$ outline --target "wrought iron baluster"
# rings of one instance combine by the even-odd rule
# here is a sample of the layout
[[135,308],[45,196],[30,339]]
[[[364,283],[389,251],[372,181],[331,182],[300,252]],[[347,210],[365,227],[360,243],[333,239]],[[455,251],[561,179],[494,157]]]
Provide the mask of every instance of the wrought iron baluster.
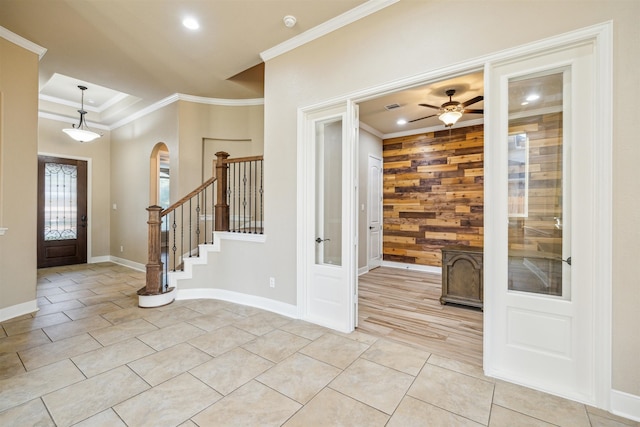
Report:
[[193,248],[192,241],[192,202],[193,198],[189,199],[189,218],[188,231],[188,235],[189,247],[188,245],[189,259],[192,255],[191,253]]
[[253,161],[249,162],[249,198],[248,196],[249,202],[249,226],[248,233],[252,233],[252,226],[251,221],[254,215],[253,213],[252,206],[252,200],[251,191],[253,187],[252,183]]
[[196,197],[197,197],[196,214],[196,234],[197,252],[197,256],[199,256],[200,234],[200,194],[202,193],[198,193]]
[[263,174],[264,162],[262,159],[260,162],[260,191],[259,189],[260,195],[260,234],[264,233],[263,202]]
[[173,243],[172,247],[173,257],[173,270],[175,273],[177,265],[176,261],[177,243],[177,225],[176,221],[177,213],[175,210],[173,213],[173,225],[172,223],[173,231]]
[[247,225],[247,164],[245,161],[242,165],[242,229],[244,230]]
[[183,270],[184,264],[184,205],[183,205],[179,208],[181,208],[180,218],[181,230],[181,243],[179,259],[180,261],[180,270]]

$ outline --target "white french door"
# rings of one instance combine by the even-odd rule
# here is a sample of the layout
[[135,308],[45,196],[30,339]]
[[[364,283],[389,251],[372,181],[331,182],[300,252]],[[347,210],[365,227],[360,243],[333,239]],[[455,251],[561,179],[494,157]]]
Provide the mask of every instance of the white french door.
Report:
[[491,65],[487,69],[487,85],[491,90],[485,98],[488,122],[485,150],[485,332],[484,368],[487,374],[584,402],[593,402],[595,393],[594,298],[597,259],[594,255],[596,222],[595,165],[597,161],[593,127],[595,106],[595,61],[593,44],[585,42],[551,52]]
[[372,269],[380,266],[382,261],[382,224],[383,220],[382,213],[382,205],[383,201],[382,196],[382,159],[370,155],[368,162],[368,269]]
[[299,174],[298,211],[301,224],[298,243],[298,261],[300,286],[298,300],[302,319],[348,333],[353,330],[357,313],[356,280],[356,244],[357,240],[355,222],[357,190],[355,186],[357,173],[355,161],[357,150],[357,105],[346,103],[341,106],[326,110],[305,114],[301,124],[300,151],[298,162]]

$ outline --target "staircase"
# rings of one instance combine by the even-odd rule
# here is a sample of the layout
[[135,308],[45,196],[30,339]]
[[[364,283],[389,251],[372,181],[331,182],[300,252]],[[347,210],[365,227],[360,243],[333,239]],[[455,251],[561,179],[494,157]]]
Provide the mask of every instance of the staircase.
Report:
[[146,285],[138,291],[139,307],[156,307],[169,304],[175,300],[177,280],[185,280],[191,277],[193,265],[206,263],[208,252],[220,250],[219,242],[214,238],[217,231],[247,234],[263,234],[263,156],[258,156],[230,159],[227,152],[218,152],[213,176],[177,202],[164,210],[159,206],[148,206],[148,262],[146,266]]

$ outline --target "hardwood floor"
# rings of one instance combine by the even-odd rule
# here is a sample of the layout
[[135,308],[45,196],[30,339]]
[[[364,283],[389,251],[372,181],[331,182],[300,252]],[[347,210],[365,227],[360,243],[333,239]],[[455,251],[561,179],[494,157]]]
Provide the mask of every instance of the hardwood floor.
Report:
[[482,366],[483,315],[481,310],[448,304],[442,306],[439,301],[441,294],[441,275],[386,267],[379,267],[359,277],[359,288],[358,330],[409,344],[436,354]]

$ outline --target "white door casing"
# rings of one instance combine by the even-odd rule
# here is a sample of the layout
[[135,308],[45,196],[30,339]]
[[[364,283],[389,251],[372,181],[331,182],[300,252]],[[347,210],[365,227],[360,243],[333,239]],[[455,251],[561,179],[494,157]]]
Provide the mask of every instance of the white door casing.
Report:
[[[556,50],[568,45],[591,41],[595,47],[595,80],[591,90],[596,101],[591,124],[577,119],[577,125],[589,127],[597,143],[592,149],[596,152],[593,174],[598,178],[593,180],[592,196],[597,202],[592,213],[596,229],[591,230],[594,245],[588,258],[596,285],[593,298],[594,348],[592,352],[595,382],[595,406],[605,409],[611,408],[611,365],[612,209],[612,106],[613,22],[605,22],[520,46],[511,48],[440,68],[427,70],[423,73],[345,95],[323,104],[300,109],[298,115],[297,176],[298,180],[297,203],[298,208],[297,263],[297,299],[300,318],[314,321],[307,315],[306,298],[308,291],[308,249],[304,247],[310,236],[303,228],[308,215],[309,195],[304,180],[308,172],[308,130],[305,124],[309,115],[323,106],[334,105],[337,101],[360,102],[393,91],[437,81],[452,75],[461,75],[485,67],[485,187],[484,338],[483,353],[485,374],[536,388],[542,388],[524,379],[513,376],[501,368],[494,346],[495,337],[504,327],[494,316],[498,303],[493,283],[498,281],[500,257],[496,256],[501,240],[496,231],[506,227],[506,206],[493,205],[500,197],[495,190],[507,183],[493,170],[502,160],[497,146],[491,144],[491,138],[500,137],[499,122],[491,121],[495,110],[491,74],[494,65],[523,57]],[[553,394],[576,398],[559,387],[547,384],[543,389]]]
[[[603,120],[596,115],[603,91],[593,90],[604,83],[598,81],[596,37],[494,63],[485,67],[485,285],[485,326],[484,367],[486,374],[587,403],[608,406],[603,391],[609,381],[602,375],[608,359],[598,350],[606,333],[598,329],[597,321],[602,319],[603,312],[595,309],[598,295],[602,293],[598,279],[603,277],[599,252],[606,254],[607,248],[597,248],[599,236],[605,236],[607,231],[597,232],[608,225],[601,223],[600,204],[607,198],[598,190],[611,179],[600,174],[608,169],[597,164],[607,160],[599,155],[597,123]],[[553,74],[562,75],[563,92],[562,147],[563,168],[561,201],[563,213],[556,221],[562,236],[562,259],[572,262],[554,262],[562,265],[562,289],[554,296],[514,288],[510,264],[515,251],[509,245],[509,217],[510,213],[508,179],[513,171],[509,169],[508,147],[510,117],[509,112],[509,86],[517,81]]]

